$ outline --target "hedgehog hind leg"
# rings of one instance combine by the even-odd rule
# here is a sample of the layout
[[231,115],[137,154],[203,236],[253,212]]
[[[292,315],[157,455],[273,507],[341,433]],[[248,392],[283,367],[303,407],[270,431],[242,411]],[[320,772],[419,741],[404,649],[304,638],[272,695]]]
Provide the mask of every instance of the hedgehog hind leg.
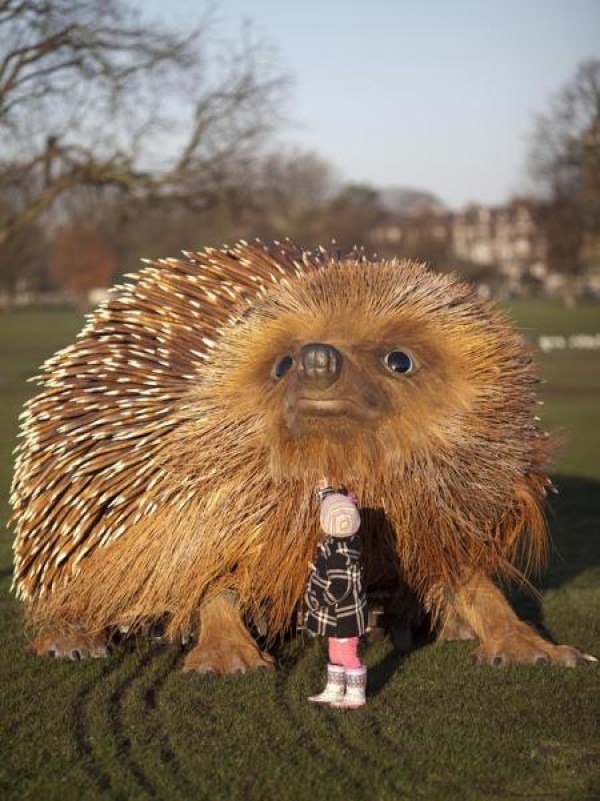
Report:
[[200,631],[197,644],[186,656],[183,666],[185,672],[193,671],[205,673],[226,674],[272,668],[273,658],[268,654],[261,651],[243,623],[236,596],[230,592],[223,592],[202,603],[199,612]]
[[109,652],[107,638],[104,633],[97,633],[93,634],[87,633],[83,630],[73,630],[66,632],[59,629],[53,630],[49,628],[40,632],[28,646],[27,650],[35,655],[59,658],[75,661],[88,658],[103,658],[108,656]]
[[560,665],[570,667],[592,663],[598,661],[594,656],[584,653],[573,647],[564,645],[557,645],[543,638],[530,625],[519,619],[500,590],[491,579],[483,574],[478,574],[454,593],[451,605],[455,614],[470,627],[481,642],[473,653],[474,659],[480,664],[499,666],[514,664]]

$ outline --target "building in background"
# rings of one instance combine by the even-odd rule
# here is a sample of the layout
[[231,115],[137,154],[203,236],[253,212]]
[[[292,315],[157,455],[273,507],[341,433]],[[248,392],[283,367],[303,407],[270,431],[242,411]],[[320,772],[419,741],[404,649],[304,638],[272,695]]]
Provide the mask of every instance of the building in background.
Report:
[[487,293],[506,295],[539,293],[550,294],[560,288],[560,276],[551,275],[548,268],[548,243],[544,228],[544,209],[540,203],[528,197],[515,197],[505,206],[492,208],[479,204],[471,204],[462,211],[453,213],[438,205],[422,205],[401,216],[390,218],[375,230],[374,237],[384,256],[394,252],[399,255],[431,262],[436,267],[454,269],[468,278],[487,288]]
[[470,205],[462,212],[453,216],[452,223],[451,243],[452,253],[458,260],[497,270],[505,289],[510,293],[518,293],[535,288],[551,292],[556,281],[548,272],[548,245],[543,225],[543,207],[533,199],[517,197],[512,199],[505,207],[490,208],[477,204]]

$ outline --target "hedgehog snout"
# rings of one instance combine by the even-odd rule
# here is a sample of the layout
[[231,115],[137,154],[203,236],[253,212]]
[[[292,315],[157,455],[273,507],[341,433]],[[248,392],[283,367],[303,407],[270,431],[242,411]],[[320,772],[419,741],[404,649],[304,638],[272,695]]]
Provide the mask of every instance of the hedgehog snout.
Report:
[[337,381],[341,373],[343,361],[342,354],[333,345],[321,343],[308,343],[301,348],[299,356],[299,369],[303,381],[321,389],[327,388]]

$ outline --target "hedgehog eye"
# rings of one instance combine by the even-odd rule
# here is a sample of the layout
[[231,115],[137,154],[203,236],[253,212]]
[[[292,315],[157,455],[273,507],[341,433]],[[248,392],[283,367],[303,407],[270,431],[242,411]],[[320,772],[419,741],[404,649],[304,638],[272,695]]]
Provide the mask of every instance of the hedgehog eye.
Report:
[[274,365],[272,372],[274,378],[278,380],[284,377],[284,376],[289,370],[293,365],[294,361],[291,355],[285,355],[277,360]]
[[388,370],[395,373],[405,374],[413,372],[415,368],[414,358],[407,352],[399,350],[393,350],[386,354],[383,361]]

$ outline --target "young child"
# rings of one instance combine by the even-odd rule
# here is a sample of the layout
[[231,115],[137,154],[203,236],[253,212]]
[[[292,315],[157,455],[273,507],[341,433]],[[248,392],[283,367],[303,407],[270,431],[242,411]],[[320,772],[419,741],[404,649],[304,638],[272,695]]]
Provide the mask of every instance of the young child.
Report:
[[363,587],[361,555],[362,549],[359,535],[360,515],[352,498],[335,491],[323,481],[318,493],[321,502],[320,515],[321,527],[326,535],[320,544],[310,575],[305,595],[307,609],[305,624],[309,633],[328,637],[329,660],[326,687],[320,694],[310,697],[310,701],[350,709],[364,705],[367,673],[357,654],[358,640],[366,629],[366,595]]

